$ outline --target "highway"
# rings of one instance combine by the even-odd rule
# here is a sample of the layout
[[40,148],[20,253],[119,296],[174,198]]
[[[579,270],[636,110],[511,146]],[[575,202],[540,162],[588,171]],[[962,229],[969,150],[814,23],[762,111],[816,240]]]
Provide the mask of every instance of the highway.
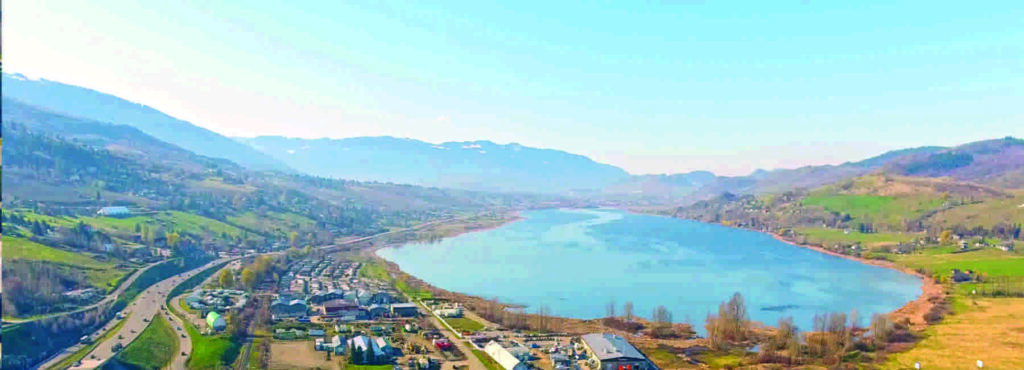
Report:
[[[116,354],[112,349],[118,342],[124,347],[137,338],[159,311],[161,307],[166,300],[166,296],[173,288],[193,275],[213,266],[230,260],[230,258],[222,258],[195,269],[170,277],[151,286],[137,296],[135,300],[124,310],[131,314],[125,319],[125,323],[116,334],[106,341],[101,343],[81,361],[81,365],[71,367],[71,369],[94,369],[100,367]],[[59,362],[71,352],[67,352],[61,356],[55,357],[40,367],[47,368]],[[116,320],[112,320],[104,329],[109,329],[117,324]]]

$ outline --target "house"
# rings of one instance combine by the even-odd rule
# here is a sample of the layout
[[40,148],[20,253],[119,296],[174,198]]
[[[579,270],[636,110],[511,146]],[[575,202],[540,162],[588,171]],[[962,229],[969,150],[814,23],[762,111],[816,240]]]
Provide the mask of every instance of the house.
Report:
[[528,366],[517,358],[511,353],[507,351],[504,347],[495,341],[491,340],[488,344],[484,346],[484,351],[506,370],[525,370],[529,368]]
[[387,305],[395,302],[394,297],[390,293],[386,292],[377,292],[372,295],[369,300],[370,303],[373,304]]
[[341,299],[336,299],[324,303],[324,315],[330,317],[337,317],[352,316],[359,317],[360,315],[359,305],[356,303]]
[[325,331],[322,329],[313,329],[309,330],[309,336],[316,337],[322,337],[325,335]]
[[390,356],[395,355],[396,353],[395,349],[392,345],[390,341],[383,337],[376,337],[374,339],[378,348],[379,348],[386,354]]
[[343,338],[339,334],[332,337],[330,344],[331,347],[334,351],[336,355],[341,355],[345,353],[345,347]]
[[391,305],[391,312],[393,316],[400,317],[414,317],[418,315],[418,310],[415,303],[396,303]]
[[361,358],[353,359],[358,364],[385,364],[391,360],[390,356],[381,349],[376,341],[366,336],[360,335],[350,339],[347,344],[352,354],[359,353]]
[[117,217],[122,216],[126,216],[131,214],[130,210],[126,207],[120,206],[113,206],[111,207],[103,207],[97,211],[97,216]]
[[367,309],[371,318],[376,318],[383,317],[390,313],[390,310],[385,306],[377,304],[371,304]]
[[965,271],[962,271],[958,269],[953,269],[951,277],[953,281],[957,283],[966,282],[973,280],[973,272],[969,270]]
[[313,295],[310,299],[311,303],[316,304],[322,304],[322,303],[334,300],[343,299],[345,296],[344,292],[340,290],[331,290],[327,292],[320,292]]
[[616,370],[620,369],[639,370],[651,370],[657,368],[647,357],[624,338],[615,334],[605,333],[594,333],[581,336],[583,346],[590,356],[594,368],[601,370]]
[[216,311],[212,311],[208,313],[206,318],[206,322],[211,329],[215,331],[223,331],[226,327],[226,322]]
[[288,301],[283,300],[279,298],[279,299],[271,303],[270,309],[273,320],[279,320],[287,318],[294,318],[305,317],[308,311],[308,307],[304,301],[296,299]]

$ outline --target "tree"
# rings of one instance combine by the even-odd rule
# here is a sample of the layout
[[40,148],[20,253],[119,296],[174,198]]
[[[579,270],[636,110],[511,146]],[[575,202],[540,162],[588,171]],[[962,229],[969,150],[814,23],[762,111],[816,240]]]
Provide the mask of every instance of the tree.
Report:
[[228,289],[234,286],[234,276],[230,269],[225,269],[221,271],[219,278],[219,282],[222,288]]
[[945,230],[940,233],[940,237],[939,240],[940,244],[947,244],[951,242],[952,240],[952,231],[948,230]]
[[289,232],[289,243],[290,247],[295,248],[299,247],[298,246],[297,240],[298,234],[298,233],[294,231]]
[[247,267],[242,270],[241,277],[242,283],[246,290],[251,290],[255,287],[257,279],[256,274],[251,268]]
[[166,235],[167,245],[172,248],[177,246],[180,241],[180,235],[176,232],[168,232],[164,235]]
[[624,313],[624,317],[626,322],[631,322],[634,318],[634,310],[633,303],[628,301],[625,304],[623,309]]
[[608,303],[606,307],[606,313],[608,318],[615,318],[616,308],[616,307],[614,299],[613,299],[608,302]]

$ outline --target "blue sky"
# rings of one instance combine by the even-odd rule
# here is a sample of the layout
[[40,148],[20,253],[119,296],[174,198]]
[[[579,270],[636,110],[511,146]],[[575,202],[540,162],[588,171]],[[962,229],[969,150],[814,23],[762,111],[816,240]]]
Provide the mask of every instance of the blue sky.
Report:
[[189,2],[158,4],[100,1],[21,1],[4,3],[4,69],[8,71],[89,87],[140,102],[213,130],[232,136],[277,135],[314,138],[388,135],[434,142],[483,139],[571,151],[639,173],[666,173],[705,169],[730,176],[759,169],[855,161],[890,149],[926,145],[949,145],[1024,133],[1024,5],[1014,1],[966,2],[683,1],[641,4],[623,2],[601,5],[565,2],[376,2],[338,4],[334,2]]

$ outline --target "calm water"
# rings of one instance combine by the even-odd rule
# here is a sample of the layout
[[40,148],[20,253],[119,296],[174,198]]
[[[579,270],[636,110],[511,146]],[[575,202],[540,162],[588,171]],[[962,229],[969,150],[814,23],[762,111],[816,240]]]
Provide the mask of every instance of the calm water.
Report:
[[605,316],[605,305],[613,299],[620,308],[625,301],[633,301],[636,314],[648,318],[656,305],[665,305],[678,323],[689,319],[703,334],[703,322],[708,312],[717,312],[717,305],[738,291],[746,297],[750,318],[774,325],[779,317],[793,316],[800,328],[809,330],[814,313],[857,310],[864,324],[872,313],[891,311],[916,298],[922,289],[918,278],[888,269],[858,263],[782,243],[766,234],[665,217],[632,214],[617,210],[603,209],[597,210],[546,210],[523,213],[524,219],[495,229],[465,234],[433,243],[416,243],[378,250],[379,256],[396,263],[405,271],[443,289],[527,305],[531,311],[541,304],[549,306],[553,315],[588,319]]

